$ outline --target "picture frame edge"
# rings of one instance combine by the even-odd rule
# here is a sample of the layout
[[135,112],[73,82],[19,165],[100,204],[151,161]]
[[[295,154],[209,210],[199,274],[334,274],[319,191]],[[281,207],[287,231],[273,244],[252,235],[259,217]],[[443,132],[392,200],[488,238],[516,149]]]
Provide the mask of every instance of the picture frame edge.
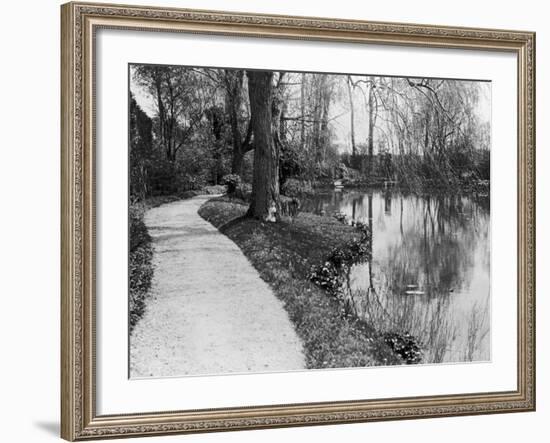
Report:
[[[535,32],[375,22],[351,20],[167,8],[74,2],[61,5],[61,306],[61,437],[70,441],[100,438],[312,425],[513,412],[532,411],[536,410],[535,301],[535,211],[535,113]],[[198,411],[165,412],[107,417],[95,417],[94,382],[94,248],[95,234],[93,182],[93,130],[92,126],[91,49],[91,32],[98,22],[85,20],[92,16],[100,21],[108,20],[122,11],[130,16],[124,20],[141,20],[138,11],[148,11],[150,16],[168,14],[170,23],[185,18],[187,24],[197,17],[215,27],[218,19],[240,18],[239,28],[261,24],[275,27],[302,26],[300,36],[307,39],[307,29],[317,29],[308,35],[310,39],[321,38],[323,29],[338,34],[364,34],[361,41],[372,43],[381,35],[371,29],[395,30],[394,36],[406,38],[405,44],[435,47],[467,47],[471,42],[477,50],[485,41],[487,50],[506,50],[518,53],[518,92],[522,98],[518,115],[518,232],[518,307],[519,355],[518,362],[518,390],[492,402],[500,393],[487,394],[480,402],[468,403],[477,394],[442,396],[460,402],[450,406],[416,408],[407,405],[392,409],[378,408],[380,418],[369,409],[326,414],[280,415],[249,418],[262,406],[198,412],[229,414],[233,411],[241,411],[241,418],[191,420]],[[322,28],[331,22],[342,28]],[[418,33],[422,40],[407,38]],[[422,401],[422,396],[410,400]],[[281,409],[293,409],[288,404]],[[330,402],[342,406],[344,402]]]

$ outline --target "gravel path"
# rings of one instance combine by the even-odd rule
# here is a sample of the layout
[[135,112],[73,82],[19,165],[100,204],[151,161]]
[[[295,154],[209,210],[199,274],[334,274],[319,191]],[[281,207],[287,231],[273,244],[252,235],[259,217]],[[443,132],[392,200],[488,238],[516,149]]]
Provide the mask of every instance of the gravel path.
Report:
[[295,370],[305,368],[302,346],[282,304],[235,244],[197,214],[197,209],[212,196],[201,196],[160,206],[145,213],[145,222],[153,239],[154,250],[153,263],[155,269],[149,301],[144,316],[133,329],[130,339],[130,374],[131,378],[250,372]]

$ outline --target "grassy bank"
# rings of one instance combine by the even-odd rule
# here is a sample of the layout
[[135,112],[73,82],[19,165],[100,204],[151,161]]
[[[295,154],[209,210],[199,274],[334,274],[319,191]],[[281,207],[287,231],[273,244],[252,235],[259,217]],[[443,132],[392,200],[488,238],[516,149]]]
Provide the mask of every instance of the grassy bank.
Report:
[[145,212],[150,209],[164,204],[205,194],[219,194],[225,191],[224,186],[209,186],[202,190],[194,191],[187,191],[180,195],[157,196],[148,198],[144,200],[130,204],[129,211],[129,323],[131,331],[144,313],[154,271],[152,261],[153,252],[152,241],[143,219]]
[[353,367],[402,363],[380,336],[365,323],[346,315],[338,300],[330,296],[322,289],[310,281],[311,269],[323,262],[333,249],[356,239],[361,235],[356,230],[329,217],[323,217],[308,213],[301,213],[293,219],[286,218],[278,223],[266,223],[243,217],[248,206],[241,201],[223,197],[208,201],[199,209],[199,214],[218,228],[238,245],[260,274],[283,302],[291,320],[304,344],[308,368]]
[[180,199],[178,196],[163,196],[161,197],[153,197],[140,202],[131,204],[129,210],[129,325],[131,331],[144,312],[146,301],[150,288],[154,270],[152,263],[153,250],[152,245],[152,240],[147,230],[143,217],[146,211],[151,208]]

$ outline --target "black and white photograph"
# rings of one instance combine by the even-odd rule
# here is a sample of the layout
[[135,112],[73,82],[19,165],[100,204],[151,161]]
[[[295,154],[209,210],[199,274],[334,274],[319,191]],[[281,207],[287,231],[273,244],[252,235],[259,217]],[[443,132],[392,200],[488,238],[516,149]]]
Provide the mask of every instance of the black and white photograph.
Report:
[[129,378],[172,377],[405,365],[487,362],[491,360],[490,200],[491,154],[491,81],[470,79],[424,78],[338,73],[273,71],[133,63],[129,65]]
[[430,0],[380,2],[284,0],[133,0],[127,4],[102,0],[31,0],[5,3],[2,27],[2,155],[0,178],[2,192],[2,290],[1,441],[8,443],[92,442],[118,439],[175,443],[353,443],[402,441],[409,443],[535,443],[547,440],[550,392],[550,356],[544,339],[550,335],[547,263],[550,259],[550,204],[545,191],[550,188],[550,124],[550,81],[550,28],[544,2],[527,0],[512,8],[500,2],[462,1],[455,5]]

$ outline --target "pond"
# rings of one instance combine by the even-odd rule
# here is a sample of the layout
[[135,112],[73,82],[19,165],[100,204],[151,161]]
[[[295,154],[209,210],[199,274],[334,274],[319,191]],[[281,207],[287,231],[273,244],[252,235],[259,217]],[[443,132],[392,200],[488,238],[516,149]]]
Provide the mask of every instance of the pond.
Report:
[[423,349],[422,363],[490,361],[490,211],[488,198],[477,198],[471,195],[437,195],[419,196],[398,191],[377,189],[364,191],[331,191],[319,193],[303,202],[302,210],[329,215],[337,213],[345,214],[348,222],[360,222],[368,225],[372,231],[371,259],[352,267],[349,277],[349,297],[355,313],[382,333],[412,334]]

